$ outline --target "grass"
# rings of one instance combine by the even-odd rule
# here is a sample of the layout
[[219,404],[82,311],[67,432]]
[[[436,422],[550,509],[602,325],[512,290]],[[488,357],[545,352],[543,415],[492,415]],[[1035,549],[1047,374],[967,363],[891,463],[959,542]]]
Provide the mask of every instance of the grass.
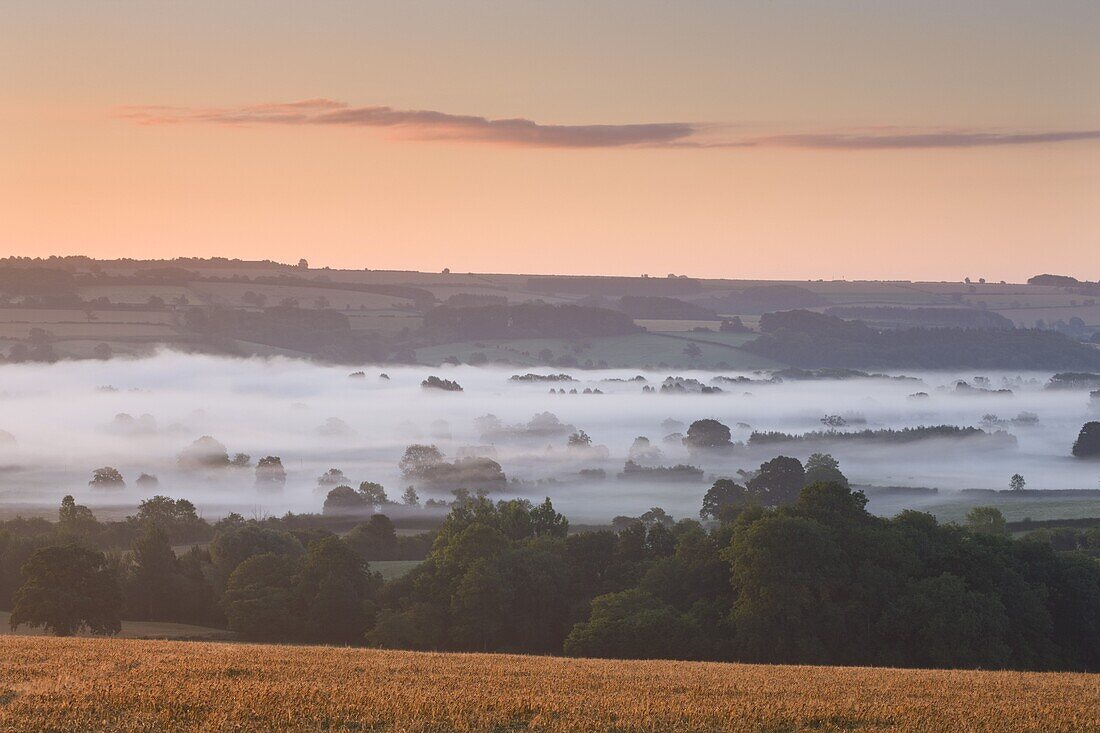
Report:
[[466,731],[626,732],[781,731],[1027,731],[1057,733],[1100,730],[1099,675],[976,671],[940,671],[569,659],[496,655],[411,653],[361,649],[90,639],[0,637],[0,729],[9,733],[99,731],[107,733],[210,731],[401,731],[407,733]]
[[386,581],[402,577],[422,562],[419,560],[392,560],[388,561],[369,561],[369,569],[380,573]]
[[961,494],[957,500],[931,505],[920,509],[935,515],[940,522],[954,522],[963,523],[969,510],[977,506],[993,506],[1000,510],[1007,521],[1018,521],[1028,518],[1035,520],[1068,519],[1093,516],[1097,514],[1098,501],[1097,497],[1055,498],[1044,499],[1026,498],[1014,498],[1003,494],[993,495],[971,495]]
[[[122,621],[122,630],[118,637],[124,639],[142,639],[207,640],[212,641],[233,639],[234,635],[230,631],[208,627],[160,622]],[[13,633],[9,626],[10,612],[0,612],[0,639],[12,636],[41,636],[45,633],[41,629],[22,626]]]

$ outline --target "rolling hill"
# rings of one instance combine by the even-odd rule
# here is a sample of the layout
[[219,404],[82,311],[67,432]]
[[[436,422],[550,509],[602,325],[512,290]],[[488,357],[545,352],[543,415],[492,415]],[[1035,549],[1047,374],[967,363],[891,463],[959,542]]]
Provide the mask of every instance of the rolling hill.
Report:
[[552,731],[852,731],[1042,731],[1046,733],[1100,730],[1100,675],[776,666],[649,661],[617,661],[495,655],[411,653],[342,648],[7,636],[0,639],[0,730],[123,733],[142,731]]

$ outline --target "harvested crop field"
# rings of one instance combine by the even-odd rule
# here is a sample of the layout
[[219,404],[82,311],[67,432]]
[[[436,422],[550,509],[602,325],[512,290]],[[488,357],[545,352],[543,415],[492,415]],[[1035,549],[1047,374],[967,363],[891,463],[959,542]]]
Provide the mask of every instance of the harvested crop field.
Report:
[[0,731],[316,731],[320,730],[469,731],[853,731],[1100,731],[1100,675],[765,666],[668,662],[627,662],[491,655],[427,654],[356,649],[123,640],[8,637],[0,639]]

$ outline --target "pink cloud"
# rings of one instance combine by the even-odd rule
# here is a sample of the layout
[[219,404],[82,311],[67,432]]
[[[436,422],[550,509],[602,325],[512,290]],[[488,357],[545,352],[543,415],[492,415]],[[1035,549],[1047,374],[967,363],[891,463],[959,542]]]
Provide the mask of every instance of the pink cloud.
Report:
[[440,140],[550,148],[682,148],[694,149],[756,147],[804,148],[830,150],[885,150],[1011,146],[1060,143],[1100,139],[1100,129],[1036,131],[989,129],[914,129],[883,127],[824,132],[818,131],[748,136],[739,126],[683,122],[567,125],[539,123],[526,118],[491,118],[426,110],[401,110],[386,106],[355,106],[329,99],[318,98],[290,102],[228,107],[193,108],[164,106],[131,106],[118,109],[118,116],[140,125],[213,124],[232,126],[282,125],[378,128],[388,131],[392,136],[412,140]]

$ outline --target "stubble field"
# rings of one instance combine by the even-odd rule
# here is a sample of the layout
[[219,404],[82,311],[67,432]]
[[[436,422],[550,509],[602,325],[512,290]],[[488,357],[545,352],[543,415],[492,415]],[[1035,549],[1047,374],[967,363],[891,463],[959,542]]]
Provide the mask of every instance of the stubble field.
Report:
[[667,662],[627,662],[491,655],[405,653],[354,649],[153,641],[8,637],[0,639],[0,730],[7,731],[333,731],[705,731],[1093,731],[1100,730],[1100,675],[765,666]]

